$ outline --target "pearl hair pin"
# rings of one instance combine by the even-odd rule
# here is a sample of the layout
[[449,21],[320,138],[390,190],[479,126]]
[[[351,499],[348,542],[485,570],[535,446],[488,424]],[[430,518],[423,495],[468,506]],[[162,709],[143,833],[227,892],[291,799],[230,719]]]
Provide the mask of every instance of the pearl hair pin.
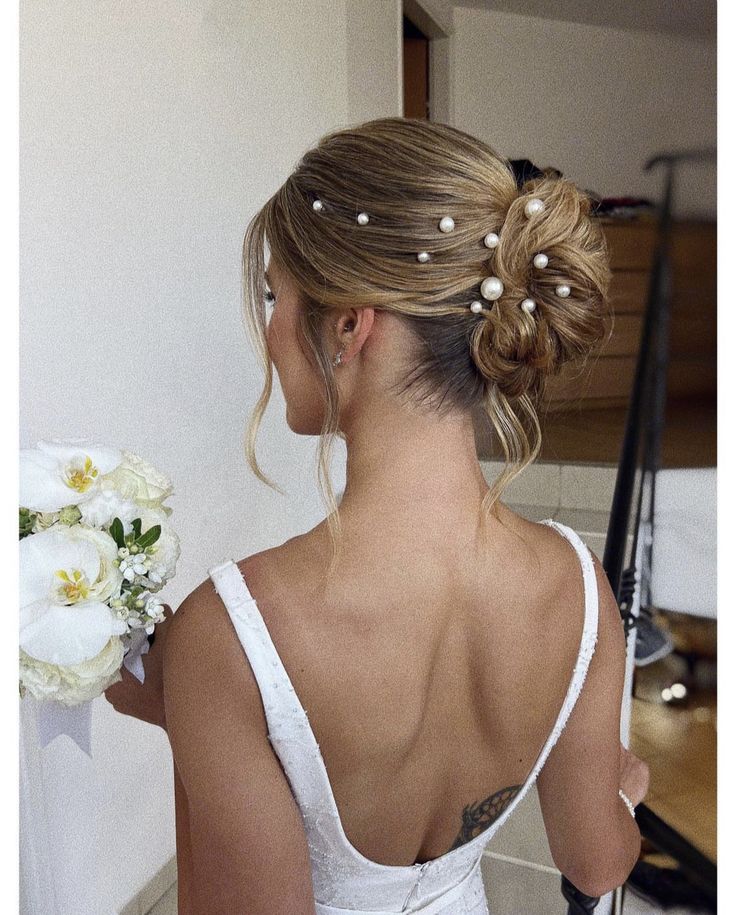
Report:
[[[494,302],[504,294],[504,284],[498,276],[486,276],[480,284],[480,294],[485,301]],[[526,216],[530,218],[544,211],[546,207],[544,201],[539,198],[532,198],[526,202],[524,209]],[[455,230],[455,221],[451,216],[445,215],[437,223],[439,231],[446,234]],[[483,238],[483,246],[492,250],[498,247],[500,243],[499,233],[489,231]],[[539,252],[533,256],[533,266],[538,269],[545,269],[550,262],[547,253]],[[566,282],[555,286],[555,294],[561,298],[568,298],[571,294],[571,288]],[[536,310],[537,304],[533,298],[525,298],[519,305],[528,314]],[[483,312],[486,308],[481,300],[474,300],[469,307],[470,311],[475,314]],[[427,251],[421,251],[416,254],[416,258],[419,263],[426,264],[432,260],[432,254]],[[368,225],[370,221],[369,213],[363,211],[357,214],[356,219],[357,223],[362,226]],[[313,211],[320,213],[325,209],[322,199],[315,199],[312,203]],[[340,365],[342,357],[342,351],[335,356],[334,365]]]
[[490,301],[495,301],[502,295],[504,288],[503,282],[497,277],[491,276],[485,278],[481,284],[480,289],[482,297]]

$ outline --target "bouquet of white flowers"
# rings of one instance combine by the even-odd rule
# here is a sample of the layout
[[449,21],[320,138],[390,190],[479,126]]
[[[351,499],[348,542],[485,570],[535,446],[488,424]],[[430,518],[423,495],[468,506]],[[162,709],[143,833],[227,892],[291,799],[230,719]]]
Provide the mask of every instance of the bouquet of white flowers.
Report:
[[162,504],[173,492],[171,483],[149,464],[133,453],[79,440],[54,440],[20,451],[19,555],[20,559],[20,696],[29,691],[38,700],[52,700],[71,707],[100,695],[109,686],[122,679],[120,670],[122,663],[143,682],[141,654],[146,652],[156,623],[164,621],[163,602],[155,596],[174,575],[180,550],[178,537],[168,522],[172,509]]

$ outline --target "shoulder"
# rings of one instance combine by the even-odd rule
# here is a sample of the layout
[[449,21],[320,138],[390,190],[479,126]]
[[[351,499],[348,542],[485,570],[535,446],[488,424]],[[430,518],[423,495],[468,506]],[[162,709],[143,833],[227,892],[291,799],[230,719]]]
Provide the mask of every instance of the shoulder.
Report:
[[[209,574],[187,595],[171,618],[164,646],[164,676],[170,687],[202,697],[215,690],[226,696],[235,696],[263,721],[263,715],[258,686],[243,647],[228,610]],[[291,565],[283,552],[288,543],[255,553],[235,562],[235,567],[243,577],[252,596],[257,599],[258,606],[269,630],[275,621],[273,616],[280,601],[271,599],[271,595],[281,591],[280,570]]]
[[[212,719],[206,715],[198,716],[197,709],[205,709],[215,703],[222,708],[237,698],[237,714],[261,735],[267,732],[258,685],[227,608],[208,575],[181,603],[171,619],[164,646],[164,692],[166,707],[177,706],[179,710],[178,721],[198,717],[197,728],[206,727]],[[238,569],[246,574],[258,563],[260,554],[254,554],[236,564]]]
[[[166,643],[166,655],[186,656],[194,651],[211,650],[233,640],[236,635],[227,609],[215,586],[213,579],[208,574],[182,601],[172,617]],[[268,550],[248,556],[234,564],[249,584],[264,566],[264,558]]]

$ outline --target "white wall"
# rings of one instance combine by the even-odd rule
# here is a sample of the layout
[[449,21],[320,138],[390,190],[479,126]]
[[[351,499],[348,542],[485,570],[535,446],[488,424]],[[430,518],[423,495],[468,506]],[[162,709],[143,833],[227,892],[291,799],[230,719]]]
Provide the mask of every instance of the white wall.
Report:
[[[396,1],[382,0],[370,16],[347,0],[305,0],[287,5],[261,0],[156,0],[73,0],[23,0],[21,7],[21,446],[52,436],[84,436],[136,450],[173,478],[176,489],[173,518],[183,542],[178,578],[163,593],[174,608],[222,557],[240,558],[308,528],[320,520],[322,509],[314,474],[315,440],[295,437],[283,423],[283,402],[277,386],[259,443],[264,466],[289,493],[284,499],[251,476],[242,451],[245,423],[262,383],[241,319],[240,252],[245,224],[322,133],[354,121],[399,113],[397,85],[400,23]],[[40,861],[53,873],[54,887],[39,888],[27,874],[27,913],[44,915],[113,915],[174,853],[173,779],[169,744],[161,730],[117,714],[103,698],[94,701],[92,762],[65,736],[23,761],[30,780],[23,819],[37,825],[24,866]],[[358,94],[350,63],[375,71],[370,93]],[[26,747],[35,730],[31,706],[24,707],[22,727]],[[342,486],[339,447],[334,485]]]
[[[530,158],[537,166],[553,165],[581,186],[604,196],[640,196],[659,202],[663,188],[663,171],[642,172],[645,161],[656,153],[711,146],[716,144],[716,46],[713,42],[544,19],[494,11],[454,7],[451,57],[454,62],[453,125],[480,137],[509,158]],[[716,172],[714,164],[681,167],[675,193],[675,214],[716,217]]]

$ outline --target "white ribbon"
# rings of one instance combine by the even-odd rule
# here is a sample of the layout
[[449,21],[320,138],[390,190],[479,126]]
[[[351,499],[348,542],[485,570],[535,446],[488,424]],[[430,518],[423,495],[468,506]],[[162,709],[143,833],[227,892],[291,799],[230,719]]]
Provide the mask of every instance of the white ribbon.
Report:
[[[58,736],[66,733],[91,759],[91,700],[72,706],[67,706],[52,700],[38,703],[38,728],[40,745],[42,749]],[[140,683],[144,682],[145,676],[142,655],[148,652],[150,647],[145,628],[132,630],[130,637],[130,647],[123,659],[123,664]]]
[[123,665],[138,679],[140,683],[144,682],[145,674],[141,655],[149,651],[150,645],[144,628],[132,630],[130,637],[130,647],[123,659]]
[[44,747],[59,735],[66,734],[91,758],[91,700],[69,707],[52,700],[39,703],[38,716],[38,726],[40,746]]

